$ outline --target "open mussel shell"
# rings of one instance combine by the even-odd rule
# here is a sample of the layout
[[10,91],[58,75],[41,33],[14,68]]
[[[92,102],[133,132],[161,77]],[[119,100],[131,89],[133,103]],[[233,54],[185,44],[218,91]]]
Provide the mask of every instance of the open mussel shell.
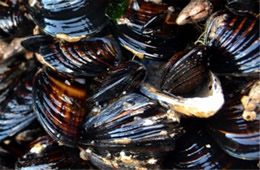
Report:
[[80,126],[84,118],[86,111],[86,100],[87,93],[85,85],[86,82],[85,79],[77,78],[70,78],[66,76],[60,74],[48,68],[39,71],[35,77],[33,87],[33,93],[34,109],[37,114],[38,118],[40,122],[47,132],[52,138],[61,142],[68,146],[75,147],[78,140],[80,136]]
[[248,169],[255,168],[254,164],[255,162],[248,161],[244,161],[234,158],[230,156],[220,149],[217,143],[208,134],[201,130],[190,130],[186,134],[179,138],[179,139],[176,143],[176,147],[174,151],[170,153],[166,159],[168,166],[172,168],[183,169]]
[[104,79],[100,87],[98,88],[97,92],[95,92],[93,96],[88,99],[88,101],[96,102],[100,102],[119,97],[121,95],[125,94],[130,93],[137,89],[141,83],[142,83],[146,76],[146,69],[143,64],[140,63],[136,61],[128,61],[121,64],[110,71],[108,76]]
[[144,83],[141,87],[141,92],[147,96],[151,98],[159,101],[165,106],[184,115],[189,116],[193,116],[201,118],[206,118],[214,115],[222,106],[224,102],[224,97],[222,91],[221,83],[214,73],[209,70],[207,65],[208,63],[206,51],[206,48],[202,46],[199,46],[180,52],[173,56],[166,65],[163,73],[162,74],[161,88],[155,87],[148,82]]
[[210,65],[212,70],[218,73],[231,75],[238,76],[253,76],[258,77],[259,75],[260,62],[259,51],[260,46],[259,33],[259,17],[238,16],[228,13],[220,11],[215,13],[208,19],[206,28],[205,39],[205,45],[212,47],[213,54],[210,60]]
[[29,1],[29,4],[27,6],[29,11],[37,25],[47,34],[57,38],[65,40],[71,42],[79,41],[80,39],[94,34],[100,32],[107,23],[107,19],[105,15],[105,10],[109,1],[103,0],[66,0],[58,1],[52,0],[50,1],[40,0],[38,1]]
[[106,38],[95,38],[85,39],[78,42],[73,43],[63,42],[55,42],[48,37],[41,35],[29,37],[21,43],[27,50],[33,51],[39,54],[37,56],[39,61],[57,71],[73,77],[77,77],[96,76],[107,72],[107,70],[112,68],[116,66],[121,62],[122,58],[121,52],[118,44],[114,41],[110,40]]
[[82,145],[90,147],[84,151],[88,158],[89,157],[93,164],[99,167],[108,167],[127,168],[159,166],[163,155],[168,151],[173,150],[175,146],[175,142],[184,132],[176,119],[168,119],[166,115],[166,110],[161,107],[155,102],[139,94],[132,93],[122,97],[102,110],[98,115],[90,117],[86,122],[84,126],[85,128]]
[[54,141],[48,136],[43,136],[32,142],[31,142],[30,146],[29,151],[19,158],[18,159],[16,163],[16,168],[19,169],[61,169],[73,168],[79,159],[79,157],[77,151],[73,149],[60,145]]
[[165,60],[172,56],[176,52],[185,46],[186,35],[190,32],[187,32],[185,27],[181,29],[172,23],[168,23],[168,19],[174,17],[176,12],[174,6],[173,8],[175,2],[171,1],[160,1],[160,2],[140,0],[134,1],[130,0],[132,1],[128,1],[124,14],[118,19],[116,23],[112,28],[112,33],[124,48],[131,52],[136,56],[140,58],[146,58],[158,60]]
[[[230,155],[241,159],[252,160],[258,160],[260,156],[259,154],[260,142],[260,120],[258,119],[248,121],[243,118],[243,114],[244,108],[241,102],[241,96],[242,98],[241,92],[237,94],[233,94],[233,96],[229,97],[227,101],[223,107],[215,116],[208,120],[208,125],[210,133],[215,139],[221,148],[225,151]],[[247,88],[249,87],[243,86]]]
[[220,82],[216,76],[212,73],[210,71],[210,80],[207,86],[205,86],[204,90],[200,91],[201,93],[198,94],[198,96],[188,97],[177,96],[167,92],[158,90],[148,83],[144,83],[141,87],[140,91],[147,96],[151,98],[159,101],[162,105],[162,106],[166,107],[171,110],[177,112],[181,115],[185,117],[187,116],[191,117],[206,118],[210,117],[217,113],[217,111],[221,108],[224,103],[224,98],[221,87]]
[[190,96],[198,91],[201,86],[208,78],[209,69],[208,68],[208,55],[206,47],[202,46],[197,46],[190,49],[184,50],[174,55],[168,62],[165,67],[162,75],[161,86],[161,90],[166,91],[175,95]]
[[0,70],[3,71],[0,77],[0,89],[1,87],[0,94],[1,99],[0,104],[1,104],[0,109],[0,141],[6,138],[14,135],[18,132],[26,127],[34,120],[35,120],[36,116],[33,111],[32,104],[32,79],[33,75],[36,71],[37,67],[34,61],[32,60],[26,62],[22,62],[15,58],[10,58],[14,61],[9,61],[4,63],[0,65]]
[[31,34],[34,26],[34,24],[25,17],[23,12],[16,8],[5,7],[0,5],[0,24],[1,22],[0,29],[0,39],[6,39],[15,37],[19,37]]

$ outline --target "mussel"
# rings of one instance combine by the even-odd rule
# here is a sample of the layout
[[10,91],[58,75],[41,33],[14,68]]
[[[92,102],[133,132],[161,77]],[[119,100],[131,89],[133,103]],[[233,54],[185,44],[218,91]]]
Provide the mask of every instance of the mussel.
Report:
[[223,9],[227,9],[234,14],[244,16],[253,16],[257,17],[259,14],[259,0],[246,0],[248,1],[240,0],[190,0],[190,1],[182,10],[179,14],[176,20],[176,23],[180,25],[196,23],[202,21],[206,20],[213,12]]
[[122,55],[117,43],[113,41],[106,38],[95,38],[85,39],[78,42],[72,43],[64,42],[62,41],[56,42],[49,37],[42,35],[36,35],[28,38],[21,43],[25,48],[38,54],[37,57],[40,62],[57,71],[73,77],[80,77],[97,76],[101,74],[106,72],[116,66],[120,63],[122,59]]
[[32,123],[33,120],[35,120],[36,116],[33,111],[32,107],[32,78],[37,68],[37,66],[33,60],[27,61],[27,62],[13,58],[12,58],[0,65],[1,76],[0,77],[0,98],[1,96],[0,105],[1,103],[0,110],[0,141],[6,138],[14,135],[21,130]]
[[95,102],[99,102],[108,101],[109,99],[113,99],[125,94],[130,93],[136,90],[141,85],[143,81],[146,77],[146,70],[145,66],[140,63],[136,61],[129,61],[121,64],[110,71],[106,77],[102,82],[101,86],[97,88],[96,92],[94,92],[94,95],[87,100],[90,101]]
[[[257,167],[252,163],[254,162],[240,160],[230,156],[220,149],[216,142],[206,132],[201,129],[195,129],[191,129],[187,130],[189,132],[184,135],[177,141],[175,150],[169,154],[167,161],[168,161],[169,167],[173,167],[179,169],[253,169]],[[193,123],[198,123],[197,121]]]
[[81,78],[71,78],[64,75],[58,73],[48,68],[44,68],[46,69],[39,71],[35,77],[33,85],[33,93],[34,109],[40,122],[47,132],[52,138],[61,142],[68,146],[75,147],[80,137],[80,126],[84,120],[86,113],[86,99],[87,95],[86,84],[86,80]]
[[[260,121],[257,119],[250,121],[244,120],[242,115],[243,115],[244,108],[241,102],[241,98],[244,93],[248,92],[248,86],[244,86],[244,92],[239,93],[229,98],[223,107],[215,116],[208,120],[208,128],[211,132],[210,133],[215,139],[219,146],[230,155],[241,159],[252,160],[259,160],[260,135],[259,130]],[[248,83],[251,84],[253,83]]]
[[211,47],[214,54],[210,59],[210,64],[212,70],[221,74],[227,75],[240,76],[250,76],[259,77],[260,60],[259,53],[260,44],[259,35],[259,17],[239,16],[233,15],[233,14],[220,11],[215,13],[208,19],[206,29],[205,38],[205,45]]
[[161,88],[156,88],[152,86],[148,81],[141,87],[141,92],[151,98],[155,99],[159,101],[165,106],[172,110],[187,116],[193,116],[202,118],[206,118],[214,115],[222,106],[224,102],[224,97],[222,91],[221,83],[215,74],[210,71],[208,67],[208,59],[206,53],[206,48],[202,46],[198,46],[187,50],[183,52],[178,53],[172,57],[166,65],[165,70],[162,76]]
[[60,145],[52,140],[49,136],[42,136],[36,140],[32,142],[31,142],[30,146],[29,151],[19,158],[17,162],[16,163],[16,169],[48,169],[67,168],[76,168],[79,161],[79,156],[77,155],[77,151]]
[[166,91],[173,94],[178,95],[185,96],[189,96],[192,94],[196,94],[196,92],[200,90],[200,88],[205,81],[207,81],[209,69],[208,66],[208,54],[206,46],[196,46],[194,47],[180,52],[171,57],[171,58],[165,66],[163,70],[160,87],[162,91]]
[[235,14],[240,15],[249,15],[258,16],[259,14],[259,9],[260,1],[258,0],[249,0],[245,1],[241,0],[226,0],[226,5],[227,9],[228,9]]
[[104,169],[109,168],[151,168],[154,166],[159,167],[166,152],[173,150],[175,146],[175,142],[184,132],[182,128],[179,124],[177,118],[171,117],[171,119],[167,116],[167,112],[155,102],[139,94],[132,93],[122,97],[118,100],[109,105],[98,114],[87,119],[86,123],[84,125],[85,130],[82,141],[83,155],[87,159],[88,159],[95,165]]
[[0,5],[0,39],[6,39],[16,37],[21,37],[27,35],[32,34],[32,30],[34,26],[34,24],[30,20],[26,18],[24,12],[16,8],[5,7]]
[[49,1],[41,0],[37,1],[31,0],[33,1],[29,1],[27,7],[29,12],[33,18],[35,23],[39,26],[42,31],[51,36],[71,42],[79,41],[81,38],[88,37],[101,31],[108,22],[107,18],[105,15],[105,10],[109,1],[103,0],[67,0],[57,1],[53,0]]
[[180,12],[189,0],[17,0],[0,0],[0,168],[33,169],[181,169],[193,168],[208,169],[243,168],[247,169],[254,168],[259,160],[260,137],[259,132],[260,85],[259,76],[260,61],[259,52],[259,0],[200,0],[192,0],[184,10]]
[[113,34],[123,47],[134,54],[136,56],[143,59],[144,58],[160,60],[165,60],[172,56],[175,52],[185,46],[184,40],[189,36],[182,36],[187,34],[187,32],[185,33],[186,28],[185,27],[181,29],[172,21],[176,14],[175,7],[176,2],[172,1],[157,1],[133,0],[129,0],[126,7],[124,14],[117,20],[112,29]]

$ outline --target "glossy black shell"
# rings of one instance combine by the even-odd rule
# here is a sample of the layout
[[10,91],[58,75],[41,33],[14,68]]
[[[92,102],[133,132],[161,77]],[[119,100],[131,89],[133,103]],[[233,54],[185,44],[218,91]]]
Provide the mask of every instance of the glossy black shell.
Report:
[[205,45],[212,47],[213,55],[210,59],[210,65],[212,70],[219,73],[223,74],[227,74],[237,76],[252,76],[259,77],[260,61],[259,50],[260,46],[259,33],[259,17],[239,16],[234,15],[230,13],[220,11],[215,13],[208,19],[206,28],[205,41]]
[[105,15],[105,11],[107,4],[107,0],[67,0],[57,1],[53,0],[49,1],[40,0],[36,1],[29,2],[28,7],[27,5],[29,11],[37,25],[47,34],[56,37],[70,41],[77,41],[82,38],[100,32],[107,22],[107,19]]

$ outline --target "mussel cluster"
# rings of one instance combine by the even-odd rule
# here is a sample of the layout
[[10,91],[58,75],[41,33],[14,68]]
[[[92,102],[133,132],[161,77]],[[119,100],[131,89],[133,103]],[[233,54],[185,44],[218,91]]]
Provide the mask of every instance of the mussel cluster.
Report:
[[260,73],[259,0],[85,0],[0,0],[0,169],[22,169],[26,168],[39,169],[253,169],[260,168]]

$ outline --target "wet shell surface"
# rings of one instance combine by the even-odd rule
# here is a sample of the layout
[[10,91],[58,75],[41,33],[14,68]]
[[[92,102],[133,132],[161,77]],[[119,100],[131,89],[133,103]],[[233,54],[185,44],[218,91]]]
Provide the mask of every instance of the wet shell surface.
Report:
[[161,85],[161,90],[166,91],[175,95],[188,96],[194,95],[205,82],[208,78],[208,74],[209,70],[208,65],[207,48],[203,46],[198,46],[178,53],[171,57],[171,58],[165,66],[162,74]]
[[32,78],[37,68],[34,61],[29,61],[25,62],[11,57],[10,61],[7,61],[1,64],[0,67],[1,74],[0,75],[0,88],[1,86],[0,95],[1,99],[0,104],[1,104],[0,109],[0,141],[1,141],[8,137],[12,136],[32,123],[33,120],[35,120],[36,116],[33,111],[32,98]]
[[209,120],[208,126],[211,133],[210,133],[215,139],[220,146],[230,155],[241,159],[250,160],[258,160],[260,155],[259,156],[260,138],[260,130],[259,128],[260,120],[257,119],[249,121],[245,120],[242,115],[243,115],[244,108],[240,101],[241,97],[240,95],[236,95],[234,98],[230,99],[216,115]]
[[212,70],[219,73],[232,75],[239,76],[259,76],[260,61],[259,52],[260,45],[259,34],[259,17],[238,16],[228,13],[220,12],[216,12],[211,16],[207,22],[205,37],[205,44],[218,52],[210,58],[210,62]]
[[72,76],[81,77],[96,76],[106,72],[116,66],[121,62],[122,58],[121,52],[117,43],[106,38],[95,38],[85,39],[79,42],[71,43],[59,41],[60,42],[55,42],[49,37],[39,35],[37,36],[30,37],[23,41],[22,44],[27,50],[34,51],[40,55],[37,56],[41,63],[50,67],[54,70]]
[[145,168],[159,165],[162,160],[164,154],[168,151],[173,150],[175,146],[174,143],[184,132],[182,128],[174,117],[171,119],[167,118],[166,110],[162,108],[155,102],[139,94],[132,93],[122,97],[108,106],[97,115],[95,116],[91,116],[86,122],[84,126],[85,130],[83,137],[83,141],[84,148],[87,146],[84,153],[90,160],[94,164],[99,167],[114,168],[112,167],[121,168],[133,168],[137,167],[141,168]]
[[167,160],[176,168],[181,169],[238,169],[242,168],[245,169],[250,168],[254,168],[253,164],[250,164],[249,162],[233,158],[220,149],[215,141],[208,134],[201,130],[193,131],[195,130],[191,130],[186,134],[177,142],[176,149],[169,155],[172,159]]
[[161,2],[157,3],[153,1],[135,0],[129,0],[124,13],[121,18],[118,19],[112,30],[113,34],[123,47],[134,54],[136,56],[140,58],[146,58],[158,60],[165,60],[169,58],[179,49],[185,45],[184,40],[186,36],[182,36],[185,32],[186,28],[179,29],[172,22],[167,20],[175,15],[174,6],[173,8],[174,2],[169,1],[165,2]]
[[167,103],[171,109],[181,113],[188,116],[203,117],[208,117],[212,116],[223,106],[224,100],[221,84],[217,77],[209,70],[208,63],[208,54],[206,46],[195,46],[190,49],[185,50],[178,53],[173,56],[168,62],[165,66],[164,70],[162,74],[160,93],[157,89],[157,92],[153,92],[152,88],[143,88],[141,91],[147,95],[153,96],[150,94],[154,93],[153,97],[158,99],[163,102]]
[[46,34],[71,42],[79,41],[80,39],[94,34],[100,32],[107,23],[107,19],[105,15],[105,11],[107,4],[107,0],[67,0],[57,1],[53,0],[47,1],[43,0],[37,1],[29,1],[28,8],[33,18],[36,23]]
[[[255,0],[245,2],[241,0],[191,0],[186,10],[188,18],[183,21],[191,24],[181,25],[177,17],[183,16],[181,11],[189,0],[40,0],[0,0],[0,168],[17,169],[147,169],[256,169],[260,167],[259,156],[260,93],[259,68],[259,12],[255,11],[254,4],[260,3]],[[209,16],[207,23],[202,23]]]
[[80,136],[80,126],[84,119],[86,112],[86,100],[87,93],[85,85],[85,80],[79,79],[69,78],[63,75],[58,74],[48,68],[47,68],[37,73],[33,85],[34,89],[33,94],[34,108],[40,122],[50,136],[68,146],[75,147],[78,140]]
[[62,146],[55,142],[48,136],[43,136],[32,142],[30,145],[29,151],[25,154],[19,158],[16,164],[16,169],[61,169],[70,167],[71,168],[76,167],[76,165],[75,165],[79,159],[76,154],[75,150]]
[[11,8],[3,6],[2,7],[0,3],[0,39],[4,39],[16,37],[20,37],[25,35],[29,35],[31,33],[34,26],[34,24],[25,17],[24,13],[20,10],[16,8]]
[[109,74],[102,82],[101,86],[99,87],[97,92],[94,92],[94,95],[88,99],[88,101],[97,102],[108,101],[109,99],[113,99],[125,94],[130,93],[139,88],[139,87],[142,83],[146,77],[146,70],[145,66],[138,62],[134,61],[129,61],[123,63],[111,70],[108,74]]

